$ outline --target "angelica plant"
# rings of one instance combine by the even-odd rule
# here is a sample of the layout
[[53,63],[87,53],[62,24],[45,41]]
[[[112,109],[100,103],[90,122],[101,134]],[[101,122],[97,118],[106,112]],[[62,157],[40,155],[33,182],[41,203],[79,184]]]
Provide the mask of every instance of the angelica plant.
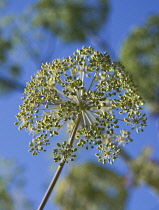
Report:
[[124,145],[131,141],[130,130],[142,131],[146,124],[146,119],[145,115],[142,111],[142,106],[144,103],[135,86],[132,79],[124,68],[121,63],[111,61],[110,56],[106,53],[102,54],[92,48],[83,47],[75,52],[73,56],[61,59],[57,59],[50,63],[42,64],[41,69],[31,79],[27,84],[24,92],[23,103],[20,107],[20,111],[16,116],[19,121],[14,124],[19,124],[19,130],[24,128],[32,134],[33,138],[29,144],[30,148],[29,150],[34,156],[42,151],[46,151],[47,146],[60,131],[61,127],[68,123],[68,131],[70,134],[68,141],[58,142],[57,147],[53,150],[54,162],[60,161],[60,166],[63,167],[64,163],[69,160],[73,161],[76,156],[77,147],[93,148],[96,150],[95,154],[100,162],[106,163],[107,161],[112,164],[120,152],[119,145]]

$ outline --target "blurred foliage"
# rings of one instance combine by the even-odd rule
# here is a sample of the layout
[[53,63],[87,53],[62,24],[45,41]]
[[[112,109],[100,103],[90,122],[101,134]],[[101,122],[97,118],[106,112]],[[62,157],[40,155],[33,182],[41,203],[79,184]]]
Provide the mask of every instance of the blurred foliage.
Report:
[[88,162],[84,164],[76,167],[72,167],[69,172],[67,176],[62,180],[60,182],[57,186],[58,191],[56,193],[55,201],[61,208],[59,209],[66,210],[70,209],[79,210],[90,210],[88,209],[95,210],[99,209],[102,210],[123,210],[124,206],[127,196],[127,192],[124,185],[125,181],[124,177],[119,176],[118,174],[108,169],[96,164],[92,162]]
[[89,1],[79,0],[40,0],[35,6],[37,13],[35,17],[33,22],[35,26],[38,25],[42,26],[47,29],[51,30],[53,34],[60,36],[62,40],[68,42],[79,41],[83,41],[88,38],[91,33],[96,34],[100,30],[101,26],[105,23],[108,12],[108,0],[93,0]]
[[138,184],[142,183],[146,184],[153,189],[158,193],[159,193],[159,162],[157,161],[151,160],[150,157],[151,151],[149,147],[145,147],[147,148],[144,148],[140,155],[135,159],[130,162],[130,167],[131,171],[133,174],[133,182],[132,180],[133,185],[137,186]]
[[5,188],[6,188],[4,182],[3,184],[3,180],[4,179],[0,178],[0,209],[7,210],[13,210],[13,201],[11,197]]
[[4,62],[6,58],[4,57],[6,57],[5,54],[7,50],[11,49],[12,45],[11,41],[6,39],[2,37],[2,32],[0,32],[0,50],[1,48],[0,55],[0,62]]
[[31,202],[26,199],[23,192],[24,182],[22,174],[23,170],[21,166],[20,168],[14,161],[8,160],[9,159],[0,158],[0,169],[1,167],[0,174],[0,209],[3,210],[15,210],[19,209],[28,210],[33,210]]
[[9,14],[11,15],[6,14],[6,12],[7,6],[6,1],[2,1],[0,5],[0,13],[1,11],[0,19],[1,17],[0,26],[0,72],[0,93],[6,93],[11,90],[17,88],[16,85],[15,83],[14,85],[14,81],[20,74],[20,67],[18,63],[14,60],[12,60],[12,56],[17,43],[15,42],[14,35],[16,29],[15,28],[13,23],[14,17],[15,19],[14,15]]
[[151,16],[143,26],[135,28],[133,32],[129,36],[125,42],[122,49],[121,54],[121,61],[127,70],[131,72],[139,88],[140,92],[144,98],[152,114],[159,113],[159,81],[158,83],[159,75],[159,16]]

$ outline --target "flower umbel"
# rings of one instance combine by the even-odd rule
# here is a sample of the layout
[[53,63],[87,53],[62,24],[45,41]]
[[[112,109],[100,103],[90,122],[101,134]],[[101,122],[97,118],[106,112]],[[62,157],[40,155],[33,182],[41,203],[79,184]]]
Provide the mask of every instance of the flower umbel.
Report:
[[[70,133],[75,132],[74,142],[77,146],[86,147],[86,149],[95,147],[100,152],[96,154],[99,161],[106,162],[107,159],[111,164],[115,160],[119,151],[119,145],[132,141],[130,137],[130,133],[126,128],[136,129],[137,132],[143,131],[143,127],[146,126],[146,118],[142,111],[141,107],[144,103],[135,86],[131,78],[119,62],[111,62],[110,57],[107,53],[102,54],[90,47],[88,48],[84,47],[73,54],[75,55],[60,60],[58,58],[51,63],[42,64],[41,70],[39,70],[27,85],[24,92],[23,103],[20,107],[21,112],[18,113],[16,117],[20,123],[19,129],[25,128],[33,134],[33,139],[30,145],[31,149],[29,150],[34,155],[38,154],[41,150],[46,151],[45,147],[50,144],[50,138],[58,134],[59,129],[64,125],[68,123]],[[70,152],[75,152],[77,148],[73,148],[73,141],[66,143],[65,140],[63,144],[59,144],[60,148],[54,150],[54,157],[55,161],[61,160],[64,155],[66,159],[76,156]],[[64,148],[69,151],[65,153]]]

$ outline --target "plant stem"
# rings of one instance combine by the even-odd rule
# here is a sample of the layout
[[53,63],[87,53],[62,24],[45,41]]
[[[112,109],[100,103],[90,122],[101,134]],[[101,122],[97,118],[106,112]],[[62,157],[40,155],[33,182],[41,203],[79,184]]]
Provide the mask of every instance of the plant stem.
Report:
[[41,202],[38,208],[38,210],[42,210],[44,207],[53,189],[60,175],[62,170],[65,163],[65,160],[62,165],[60,162],[60,165],[58,167],[52,180],[50,183],[50,184]]
[[[49,198],[51,193],[52,192],[57,181],[65,164],[66,160],[63,158],[61,162],[60,163],[60,164],[57,169],[51,182],[50,183],[50,184],[42,200],[37,210],[43,210],[43,209]],[[72,146],[73,142],[75,138],[76,132],[77,131],[81,116],[81,114],[79,114],[75,123],[75,125],[72,131],[69,139],[68,144]]]

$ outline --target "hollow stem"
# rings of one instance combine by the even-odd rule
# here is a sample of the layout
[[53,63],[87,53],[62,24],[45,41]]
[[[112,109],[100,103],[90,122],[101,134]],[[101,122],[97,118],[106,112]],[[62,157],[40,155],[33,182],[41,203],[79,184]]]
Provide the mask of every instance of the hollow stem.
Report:
[[[63,158],[61,162],[60,163],[60,164],[57,169],[51,182],[50,183],[50,184],[42,200],[37,210],[43,210],[43,209],[49,198],[51,193],[53,190],[58,179],[65,164],[66,160]],[[77,131],[81,116],[81,114],[79,114],[75,123],[75,125],[72,131],[69,139],[68,144],[72,146],[73,142],[75,138],[76,132]]]

